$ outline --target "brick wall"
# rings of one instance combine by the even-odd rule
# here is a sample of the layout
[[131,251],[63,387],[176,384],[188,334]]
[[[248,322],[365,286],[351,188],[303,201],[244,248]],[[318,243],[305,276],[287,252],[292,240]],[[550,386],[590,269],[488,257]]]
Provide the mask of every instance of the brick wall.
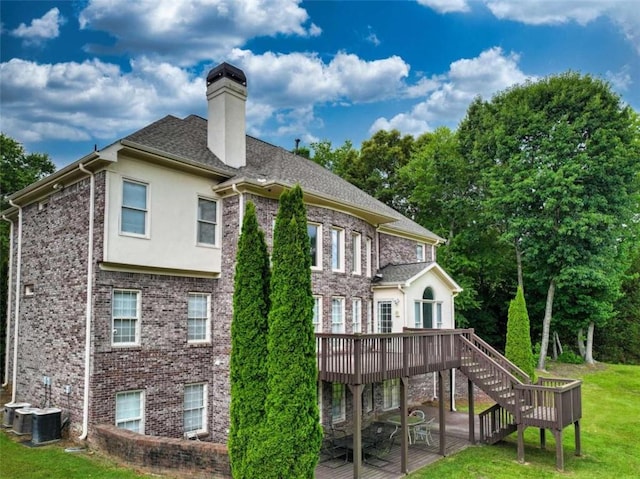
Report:
[[155,473],[162,473],[169,474],[173,477],[181,476],[193,479],[202,478],[231,479],[229,459],[226,446],[221,444],[141,435],[109,425],[97,425],[91,438],[91,444],[99,450],[128,463],[149,469]]

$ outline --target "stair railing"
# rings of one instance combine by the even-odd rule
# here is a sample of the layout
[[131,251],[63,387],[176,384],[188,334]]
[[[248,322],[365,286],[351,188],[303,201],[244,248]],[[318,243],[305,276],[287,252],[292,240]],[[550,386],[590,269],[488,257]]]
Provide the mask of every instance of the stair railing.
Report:
[[518,377],[522,383],[531,385],[532,381],[529,375],[516,365],[510,361],[502,354],[475,334],[471,334],[471,340],[475,346],[488,356],[507,370],[514,376]]

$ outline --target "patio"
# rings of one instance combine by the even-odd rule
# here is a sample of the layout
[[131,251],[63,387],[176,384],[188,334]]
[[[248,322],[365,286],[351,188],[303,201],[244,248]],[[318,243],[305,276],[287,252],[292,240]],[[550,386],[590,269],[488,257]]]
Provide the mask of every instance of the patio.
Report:
[[[393,445],[388,455],[384,460],[373,459],[362,464],[361,479],[397,479],[405,476],[401,471],[401,447],[399,442]],[[451,455],[469,446],[468,427],[468,415],[465,413],[446,411],[446,455]],[[433,440],[429,446],[424,443],[410,445],[408,449],[408,467],[410,471],[414,471],[441,459],[440,450],[439,424],[435,423],[432,430]],[[344,458],[337,458],[319,462],[315,472],[315,479],[350,479],[354,477],[354,466],[352,461],[345,462]],[[421,407],[429,417],[438,417],[438,409],[431,407]]]

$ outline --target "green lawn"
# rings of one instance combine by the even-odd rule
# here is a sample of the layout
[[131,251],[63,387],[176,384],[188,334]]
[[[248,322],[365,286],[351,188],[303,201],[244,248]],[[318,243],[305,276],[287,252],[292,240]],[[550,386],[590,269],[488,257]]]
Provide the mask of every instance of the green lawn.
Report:
[[[526,433],[525,465],[517,463],[515,434],[501,445],[471,447],[453,456],[445,458],[407,477],[412,479],[453,478],[475,479],[550,478],[613,478],[617,479],[640,478],[640,366],[600,365],[594,368],[581,365],[550,365],[550,375],[583,379],[582,457],[574,457],[574,437],[573,426],[564,430],[565,473],[555,471],[555,442],[552,434],[547,433],[547,451],[539,450],[539,434],[537,429],[529,428]],[[120,468],[103,457],[89,453],[68,453],[59,445],[29,448],[12,441],[4,431],[0,435],[0,479],[139,479],[159,476],[137,474],[133,470]]]

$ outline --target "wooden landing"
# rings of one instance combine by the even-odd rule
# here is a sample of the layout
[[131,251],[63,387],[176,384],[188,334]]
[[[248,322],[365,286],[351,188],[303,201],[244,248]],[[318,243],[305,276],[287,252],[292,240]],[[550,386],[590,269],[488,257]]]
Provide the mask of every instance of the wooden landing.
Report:
[[[399,479],[407,476],[400,472],[400,445],[394,445],[385,461],[372,459],[370,464],[363,463],[361,479]],[[432,430],[433,440],[431,445],[419,444],[409,446],[408,468],[411,473],[444,457],[439,454],[439,434],[437,430]],[[348,479],[353,478],[353,462],[346,462],[341,458],[318,463],[315,473],[315,479]],[[470,443],[458,435],[447,435],[446,439],[447,449],[447,455],[453,454],[467,447]]]

